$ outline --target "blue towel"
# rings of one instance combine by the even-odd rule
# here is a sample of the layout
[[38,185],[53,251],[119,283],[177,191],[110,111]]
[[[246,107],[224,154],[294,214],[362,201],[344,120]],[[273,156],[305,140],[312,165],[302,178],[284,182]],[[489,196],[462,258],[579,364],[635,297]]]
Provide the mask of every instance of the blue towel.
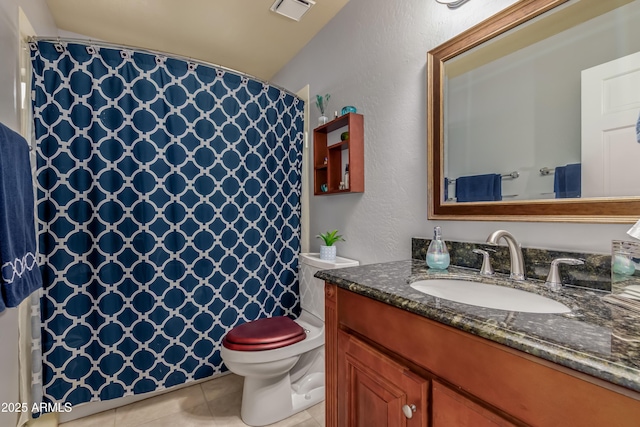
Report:
[[554,174],[554,191],[557,198],[577,198],[581,197],[581,166],[580,162],[575,164],[569,164],[565,166],[556,167]]
[[460,177],[455,180],[456,186],[455,195],[458,202],[494,201],[498,201],[502,200],[502,178],[500,174],[487,174],[480,175]]
[[636,127],[636,134],[637,142],[640,143],[640,114],[637,120]]
[[6,307],[16,307],[35,290],[42,287],[42,280],[41,273],[36,263],[36,242],[35,238],[33,190],[29,157],[29,146],[25,139],[15,132],[0,123],[0,264],[1,268],[0,287],[0,312]]

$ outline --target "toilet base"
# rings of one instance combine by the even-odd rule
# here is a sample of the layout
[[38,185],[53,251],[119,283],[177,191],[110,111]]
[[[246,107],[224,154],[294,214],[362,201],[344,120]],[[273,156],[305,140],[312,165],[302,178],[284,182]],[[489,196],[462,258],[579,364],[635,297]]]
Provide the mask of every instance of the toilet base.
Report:
[[324,373],[315,373],[298,381],[298,385],[291,386],[289,373],[273,378],[267,378],[245,377],[244,382],[241,416],[244,423],[250,426],[263,426],[280,421],[323,401],[325,396]]

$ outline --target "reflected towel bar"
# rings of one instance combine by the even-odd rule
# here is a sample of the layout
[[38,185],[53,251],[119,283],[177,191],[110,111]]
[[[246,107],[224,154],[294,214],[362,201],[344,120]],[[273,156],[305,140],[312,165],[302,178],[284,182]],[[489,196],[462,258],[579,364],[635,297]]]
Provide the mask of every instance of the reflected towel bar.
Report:
[[[510,194],[508,195],[504,195],[501,197],[506,198],[514,198],[519,196],[519,194]],[[458,200],[454,197],[455,198],[449,198],[444,201],[456,201]],[[552,193],[550,194],[554,194],[556,193]]]
[[539,170],[540,174],[540,175],[544,176],[552,174],[555,172],[555,169],[546,167],[544,167]]
[[[512,172],[507,174],[503,174],[501,175],[502,179],[515,179],[519,177],[519,172],[515,171]],[[451,179],[446,181],[449,184],[455,183],[456,180],[455,179]]]

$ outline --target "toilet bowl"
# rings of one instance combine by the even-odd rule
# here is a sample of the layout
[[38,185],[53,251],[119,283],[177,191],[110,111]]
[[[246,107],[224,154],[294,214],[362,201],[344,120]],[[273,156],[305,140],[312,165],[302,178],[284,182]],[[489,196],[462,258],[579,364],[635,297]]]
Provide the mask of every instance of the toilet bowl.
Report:
[[279,317],[258,320],[235,327],[225,335],[221,352],[222,360],[230,371],[244,377],[241,417],[244,423],[251,426],[264,426],[281,420],[321,402],[325,397],[324,364],[324,282],[313,277],[317,270],[357,266],[359,262],[339,257],[332,262],[321,260],[318,253],[300,254],[299,273],[301,304],[302,312],[296,320]]

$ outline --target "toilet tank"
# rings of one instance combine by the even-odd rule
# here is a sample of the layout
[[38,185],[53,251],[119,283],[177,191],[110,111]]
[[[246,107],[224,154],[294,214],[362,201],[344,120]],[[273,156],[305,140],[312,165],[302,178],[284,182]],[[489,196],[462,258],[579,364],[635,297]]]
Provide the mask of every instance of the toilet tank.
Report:
[[324,321],[324,281],[313,277],[318,270],[322,270],[340,268],[358,266],[359,262],[354,260],[338,257],[333,261],[321,260],[319,253],[301,253],[299,259],[299,284],[302,310],[309,312]]

